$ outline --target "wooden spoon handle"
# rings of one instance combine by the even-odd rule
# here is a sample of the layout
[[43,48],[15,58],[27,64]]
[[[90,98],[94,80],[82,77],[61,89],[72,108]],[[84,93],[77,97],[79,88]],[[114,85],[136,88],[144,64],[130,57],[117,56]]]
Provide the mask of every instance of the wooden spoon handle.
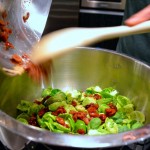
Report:
[[74,47],[81,46],[86,46],[93,43],[102,41],[114,38],[126,36],[135,34],[139,34],[143,33],[150,32],[150,21],[147,21],[132,27],[124,26],[107,27],[101,28],[68,28],[56,31],[47,35],[41,39],[42,40],[33,47],[33,51],[31,57],[32,61],[36,63],[44,62],[45,61],[53,58],[68,51],[74,50],[73,49]]

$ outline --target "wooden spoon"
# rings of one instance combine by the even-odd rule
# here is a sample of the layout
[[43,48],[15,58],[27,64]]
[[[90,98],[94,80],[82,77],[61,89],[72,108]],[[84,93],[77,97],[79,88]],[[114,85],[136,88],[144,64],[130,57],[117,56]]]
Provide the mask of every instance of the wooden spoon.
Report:
[[150,21],[147,21],[132,27],[122,25],[122,26],[109,27],[97,28],[81,28],[75,27],[71,28],[67,28],[50,33],[43,37],[33,48],[31,54],[31,60],[35,63],[42,63],[60,55],[64,53],[69,51],[74,50],[74,47],[81,46],[85,46],[109,39],[111,39],[130,35],[139,34],[143,33],[150,32]]

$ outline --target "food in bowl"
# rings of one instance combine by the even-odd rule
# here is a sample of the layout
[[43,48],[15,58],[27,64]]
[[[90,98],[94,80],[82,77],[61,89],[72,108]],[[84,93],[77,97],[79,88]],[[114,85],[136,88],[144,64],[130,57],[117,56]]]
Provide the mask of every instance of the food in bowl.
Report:
[[6,10],[5,10],[1,12],[0,15],[0,44],[2,41],[3,44],[1,45],[5,48],[3,49],[6,50],[13,49],[14,47],[14,46],[10,41],[9,43],[9,39],[8,41],[9,37],[12,33],[12,29],[10,28],[9,27],[9,22],[5,19],[7,18],[7,14]]
[[135,107],[131,100],[127,97],[119,94],[117,90],[111,87],[105,88],[103,89],[98,86],[92,86],[94,87],[89,87],[84,91],[73,90],[67,91],[63,91],[59,89],[54,89],[50,87],[43,89],[42,93],[40,98],[35,99],[33,102],[25,100],[21,100],[20,104],[18,104],[17,109],[19,114],[17,116],[17,120],[21,121],[22,123],[35,126],[55,132],[59,133],[80,134],[95,135],[114,134],[138,128],[143,126],[145,121],[145,114],[135,109]]

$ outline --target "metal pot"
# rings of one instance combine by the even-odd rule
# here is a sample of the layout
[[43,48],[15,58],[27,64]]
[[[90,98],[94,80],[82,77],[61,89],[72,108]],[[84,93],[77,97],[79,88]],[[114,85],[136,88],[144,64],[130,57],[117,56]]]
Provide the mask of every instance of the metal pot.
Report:
[[127,96],[132,99],[136,106],[136,109],[142,111],[146,116],[146,122],[144,127],[134,130],[117,134],[98,136],[76,135],[62,134],[54,133],[40,129],[36,127],[24,125],[21,123],[15,120],[16,111],[16,107],[21,99],[25,99],[32,100],[40,95],[42,87],[37,85],[29,79],[27,75],[23,74],[22,76],[10,77],[6,76],[1,70],[0,75],[0,134],[0,140],[11,149],[20,149],[29,141],[34,141],[44,143],[51,145],[74,147],[87,148],[115,147],[132,143],[143,140],[150,137],[150,119],[149,115],[150,111],[150,67],[147,65],[137,60],[124,55],[119,54],[112,51],[98,49],[86,48],[76,48],[76,50],[66,54],[61,57],[57,58],[53,60],[53,65],[54,69],[51,75],[51,81],[49,85],[55,88],[66,89],[66,88],[79,89],[84,89],[90,86],[98,85],[102,88],[112,86],[116,88],[120,93]]

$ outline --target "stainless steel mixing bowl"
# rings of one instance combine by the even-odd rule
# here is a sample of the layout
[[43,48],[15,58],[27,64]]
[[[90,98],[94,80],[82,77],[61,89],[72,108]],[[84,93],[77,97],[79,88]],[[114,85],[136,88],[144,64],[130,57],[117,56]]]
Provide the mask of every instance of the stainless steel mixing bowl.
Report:
[[124,145],[143,140],[150,137],[150,116],[149,118],[150,110],[150,67],[143,63],[132,58],[110,51],[98,49],[86,48],[82,48],[80,47],[73,51],[53,60],[53,65],[54,69],[52,72],[50,85],[55,88],[66,89],[66,88],[77,89],[84,89],[90,86],[98,85],[102,88],[112,86],[116,88],[120,93],[129,97],[136,104],[136,109],[142,111],[146,116],[146,122],[144,127],[134,130],[117,134],[98,136],[76,135],[63,134],[53,133],[31,126],[26,126],[19,122],[14,119],[16,112],[16,107],[22,98],[23,99],[33,100],[33,98],[38,97],[40,94],[42,87],[38,86],[29,79],[25,74],[21,76],[13,77],[9,77],[5,75],[1,70],[0,75],[0,112],[0,140],[11,149],[19,149],[24,146],[24,144],[31,140],[48,144],[53,145],[62,146],[91,148],[114,147]]

